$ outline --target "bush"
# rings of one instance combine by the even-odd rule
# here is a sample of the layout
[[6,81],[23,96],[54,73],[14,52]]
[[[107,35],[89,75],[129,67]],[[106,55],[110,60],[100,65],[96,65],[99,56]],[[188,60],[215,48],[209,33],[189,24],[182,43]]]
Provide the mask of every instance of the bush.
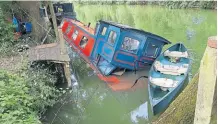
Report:
[[39,119],[41,118],[41,116],[45,111],[47,106],[52,106],[56,103],[57,99],[61,94],[60,91],[56,89],[54,85],[56,81],[56,79],[48,70],[39,68],[31,68],[29,69],[24,69],[20,75],[19,77],[15,75],[12,75],[4,71],[0,70],[0,121],[1,123],[12,124],[16,123],[17,124],[30,124],[41,123]]
[[6,21],[6,17],[3,13],[2,9],[0,7],[0,54],[3,55],[8,55],[9,53],[11,54],[13,47],[13,46],[15,42],[14,38],[13,25],[10,23]]
[[19,124],[25,124],[40,123],[36,113],[32,108],[32,107],[34,103],[34,99],[29,93],[31,88],[27,86],[27,84],[23,79],[7,73],[3,71],[0,71],[0,121],[1,123],[14,124],[14,123]]
[[[23,69],[21,75],[26,82],[26,84],[30,89],[30,95],[34,98],[34,102],[31,107],[35,111],[40,115],[41,115],[46,111],[46,107],[51,106],[53,106],[56,102],[57,99],[60,95],[60,91],[55,88],[55,83],[57,82],[57,78],[56,78],[54,73],[49,70],[49,68],[46,69],[44,66],[38,65],[39,66],[34,65],[35,67]],[[50,65],[46,65],[47,67]]]

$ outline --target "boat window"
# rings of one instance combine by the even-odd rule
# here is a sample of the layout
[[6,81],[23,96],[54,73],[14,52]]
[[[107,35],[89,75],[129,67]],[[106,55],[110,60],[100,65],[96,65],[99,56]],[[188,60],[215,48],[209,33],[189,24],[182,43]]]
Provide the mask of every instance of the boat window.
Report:
[[146,56],[151,57],[156,57],[157,55],[157,54],[159,47],[157,45],[150,43],[149,43],[147,47],[147,49]]
[[101,35],[105,35],[106,33],[107,28],[105,27],[103,27],[101,33]]
[[88,42],[88,38],[84,36],[83,36],[81,40],[79,45],[80,45],[81,48],[85,48],[85,46],[86,46]]
[[66,33],[70,33],[68,32],[71,30],[72,26],[70,24],[67,28]]
[[96,33],[99,29],[100,25],[99,21],[98,23],[97,21],[94,33],[95,35]]
[[78,35],[78,31],[76,30],[75,30],[72,36],[73,40],[77,40],[76,39]]
[[116,39],[116,35],[117,36],[115,32],[114,31],[110,31],[109,37],[108,40],[109,43],[114,44]]
[[121,45],[122,49],[123,49],[127,51],[129,51],[135,53],[137,52],[140,42],[137,40],[129,37],[125,37],[123,41],[122,46]]

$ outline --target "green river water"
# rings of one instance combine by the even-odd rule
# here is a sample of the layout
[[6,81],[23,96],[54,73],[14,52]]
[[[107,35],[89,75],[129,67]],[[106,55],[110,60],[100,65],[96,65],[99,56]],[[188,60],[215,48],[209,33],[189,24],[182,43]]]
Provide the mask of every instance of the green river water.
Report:
[[[206,47],[208,37],[217,34],[216,29],[217,26],[216,21],[217,16],[215,10],[189,9],[171,9],[154,6],[144,6],[134,5],[130,6],[124,5],[84,5],[74,4],[77,17],[77,19],[85,23],[91,22],[91,26],[94,27],[97,20],[101,19],[110,20],[128,25],[154,33],[166,38],[173,43],[182,42],[190,50],[192,61],[192,74],[196,73],[199,67],[200,61]],[[71,93],[67,92],[66,95],[60,98],[60,103],[51,108],[49,108],[44,117],[44,123],[63,124],[132,124],[136,123],[141,124],[145,124],[149,122],[153,116],[152,117],[148,96],[147,85],[140,89],[118,92],[113,92],[104,82],[99,80],[95,75],[88,76],[88,72],[92,72],[86,68],[86,63],[81,62],[76,65],[74,70],[77,72],[77,77],[80,87],[75,87]]]

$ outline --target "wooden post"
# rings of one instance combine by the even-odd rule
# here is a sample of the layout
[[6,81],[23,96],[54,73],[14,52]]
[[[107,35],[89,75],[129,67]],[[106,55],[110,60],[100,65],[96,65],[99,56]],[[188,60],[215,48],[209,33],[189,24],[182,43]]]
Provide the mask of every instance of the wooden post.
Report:
[[71,87],[71,74],[70,69],[69,62],[64,62],[64,71],[65,75],[68,85],[68,87]]
[[71,76],[70,67],[69,65],[70,59],[65,46],[65,41],[63,37],[63,34],[61,29],[58,29],[59,37],[60,52],[62,58],[61,59],[65,60],[64,65],[64,70],[65,76],[67,80],[68,84],[68,87],[71,87]]
[[203,57],[201,61],[200,70],[199,80],[198,87],[197,98],[195,112],[194,124],[209,124],[210,122],[212,109],[213,107],[213,101],[216,87],[217,73],[217,44],[217,38],[216,36],[214,37],[210,37],[208,40],[208,45],[206,49]]
[[49,1],[49,6],[51,14],[53,24],[56,37],[56,40],[59,41],[59,37],[57,24],[56,17],[54,11],[53,5],[52,1]]
[[65,47],[65,41],[63,37],[62,29],[58,29],[59,38],[60,50],[61,54],[63,55],[67,54],[67,51]]
[[70,70],[69,63],[70,60],[66,50],[62,32],[61,29],[58,29],[57,24],[56,17],[55,15],[52,1],[49,1],[49,5],[51,13],[51,15],[52,19],[55,32],[56,37],[56,41],[59,43],[60,47],[60,50],[61,58],[59,58],[66,61],[63,63],[65,76],[67,80],[68,84],[68,87],[71,87],[71,80],[70,76],[71,76]]
[[62,54],[66,54],[65,43],[62,37],[63,37],[63,35],[61,29],[58,29],[56,18],[54,11],[53,5],[51,1],[49,1],[49,5],[51,13],[53,24],[55,32],[57,42],[59,42],[60,46],[61,50],[60,48],[60,53]]

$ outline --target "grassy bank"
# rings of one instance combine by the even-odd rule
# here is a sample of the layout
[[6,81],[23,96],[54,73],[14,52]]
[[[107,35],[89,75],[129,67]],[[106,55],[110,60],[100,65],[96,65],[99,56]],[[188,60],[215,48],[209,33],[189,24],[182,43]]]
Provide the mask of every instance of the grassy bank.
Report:
[[195,9],[170,9],[163,7],[156,6],[126,5],[84,5],[74,3],[75,9],[77,14],[77,18],[81,21],[86,23],[91,22],[91,26],[95,27],[96,22],[101,19],[107,20],[111,20],[117,22],[125,24],[157,34],[164,37],[172,42],[172,43],[181,42],[187,47],[191,53],[191,56],[193,60],[192,73],[194,74],[198,70],[201,58],[206,47],[207,39],[210,36],[217,35],[216,28],[217,27],[216,20],[216,11],[211,10]]

